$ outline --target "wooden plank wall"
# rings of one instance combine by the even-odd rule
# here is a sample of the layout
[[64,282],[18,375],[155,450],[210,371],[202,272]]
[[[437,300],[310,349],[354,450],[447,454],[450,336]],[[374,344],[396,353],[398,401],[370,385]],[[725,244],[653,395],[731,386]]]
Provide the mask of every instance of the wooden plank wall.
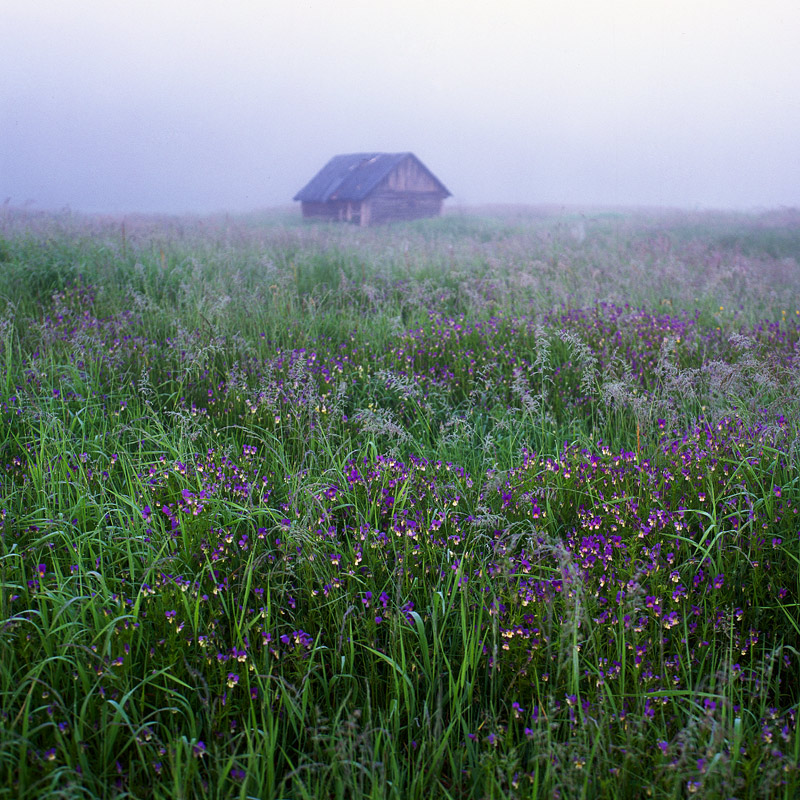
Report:
[[395,168],[386,179],[385,188],[392,191],[409,192],[430,192],[437,191],[439,187],[429,174],[422,168],[415,159],[408,157]]
[[328,203],[310,202],[303,201],[301,205],[302,209],[302,217],[310,219],[318,219],[334,221],[349,221],[361,223],[361,203],[357,202],[341,201],[329,201]]
[[362,215],[362,225],[366,216],[367,224],[375,224],[397,220],[411,220],[439,216],[442,209],[442,198],[439,192],[391,192],[385,191],[371,196],[364,204],[370,206],[367,213]]

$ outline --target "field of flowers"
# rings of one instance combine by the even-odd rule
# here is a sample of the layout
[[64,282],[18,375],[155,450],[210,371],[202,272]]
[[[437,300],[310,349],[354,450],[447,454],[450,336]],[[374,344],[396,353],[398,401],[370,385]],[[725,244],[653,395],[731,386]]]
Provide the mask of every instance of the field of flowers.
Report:
[[644,798],[797,798],[800,794],[800,223],[798,214],[574,214],[495,210],[379,229],[303,224],[288,216],[116,220],[5,209],[0,210],[0,798]]

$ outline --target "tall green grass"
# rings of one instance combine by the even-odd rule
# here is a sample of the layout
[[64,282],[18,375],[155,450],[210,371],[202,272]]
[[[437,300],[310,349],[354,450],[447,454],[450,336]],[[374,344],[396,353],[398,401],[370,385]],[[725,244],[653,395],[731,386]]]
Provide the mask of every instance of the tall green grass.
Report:
[[797,797],[800,599],[797,351],[800,308],[797,260],[783,245],[797,234],[795,220],[721,215],[461,214],[382,229],[300,224],[290,218],[107,219],[23,214],[6,208],[0,227],[0,797],[236,798]]

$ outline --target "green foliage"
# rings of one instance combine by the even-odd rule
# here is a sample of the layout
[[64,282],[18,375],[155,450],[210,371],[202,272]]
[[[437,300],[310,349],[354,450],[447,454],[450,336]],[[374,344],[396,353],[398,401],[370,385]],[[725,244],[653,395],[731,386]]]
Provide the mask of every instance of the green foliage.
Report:
[[639,215],[457,214],[384,229],[302,225],[288,218],[116,220],[31,217],[5,209],[0,220],[0,708],[0,798],[85,797],[227,798],[754,797],[794,798],[799,790],[800,577],[797,352],[800,330],[794,218]]

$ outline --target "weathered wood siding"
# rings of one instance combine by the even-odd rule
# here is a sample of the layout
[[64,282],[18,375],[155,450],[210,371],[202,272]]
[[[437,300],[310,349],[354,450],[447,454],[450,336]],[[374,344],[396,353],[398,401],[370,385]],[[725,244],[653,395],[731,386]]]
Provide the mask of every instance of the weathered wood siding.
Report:
[[317,219],[338,219],[338,214],[334,203],[327,203],[307,202],[305,201],[301,203],[302,215],[304,218]]
[[412,220],[437,216],[441,214],[444,196],[437,182],[419,163],[416,159],[409,157],[396,167],[376,189],[364,203],[366,210],[362,213],[361,224],[366,225],[397,221]]
[[335,221],[345,221],[363,224],[361,217],[363,203],[347,201],[330,201],[326,203],[305,202],[301,203],[303,218]]
[[443,199],[439,192],[395,192],[386,190],[372,195],[364,204],[369,206],[366,223],[362,213],[362,224],[377,224],[393,221],[412,220],[437,216],[441,214]]
[[438,187],[434,179],[421,166],[415,159],[408,157],[389,174],[382,188],[385,188],[395,192],[436,192]]

